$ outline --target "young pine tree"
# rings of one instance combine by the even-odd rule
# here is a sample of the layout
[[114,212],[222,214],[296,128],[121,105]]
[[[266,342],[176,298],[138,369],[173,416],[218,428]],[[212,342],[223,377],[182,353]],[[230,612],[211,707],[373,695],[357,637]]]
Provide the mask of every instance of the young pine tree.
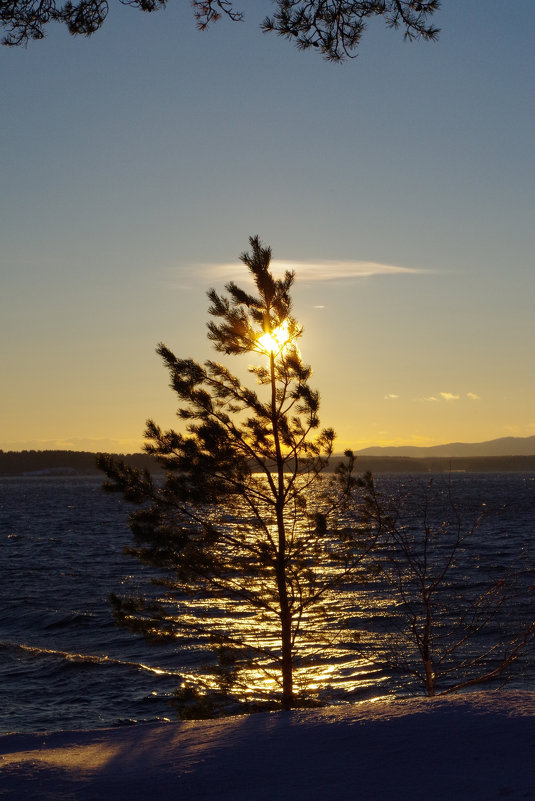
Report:
[[255,284],[252,293],[229,282],[224,296],[210,289],[208,336],[216,351],[224,355],[254,357],[256,363],[248,367],[257,387],[248,388],[222,364],[210,360],[201,365],[189,359],[179,359],[162,343],[157,349],[171,375],[171,386],[178,396],[181,431],[162,431],[151,419],[147,424],[145,449],[167,472],[163,483],[106,455],[99,455],[99,466],[108,474],[107,489],[122,491],[127,499],[141,505],[129,518],[136,544],[129,552],[158,569],[160,597],[149,600],[112,598],[117,621],[153,639],[168,638],[208,646],[219,655],[219,666],[207,675],[197,674],[196,681],[202,692],[211,687],[242,701],[268,698],[288,710],[325,687],[329,673],[319,656],[328,648],[344,649],[344,621],[351,613],[350,594],[342,592],[359,578],[363,559],[373,544],[374,532],[356,518],[357,481],[353,476],[353,455],[348,451],[333,476],[323,476],[333,449],[334,431],[319,428],[319,394],[308,385],[312,369],[303,363],[296,343],[303,331],[292,315],[290,293],[295,275],[288,271],[278,280],[270,272],[271,251],[255,237],[250,239],[251,251],[240,256]]

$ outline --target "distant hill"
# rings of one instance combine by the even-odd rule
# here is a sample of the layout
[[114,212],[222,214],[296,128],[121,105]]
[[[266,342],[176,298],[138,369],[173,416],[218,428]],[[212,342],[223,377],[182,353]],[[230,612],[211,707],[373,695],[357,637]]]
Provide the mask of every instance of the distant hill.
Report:
[[510,437],[501,438],[479,443],[452,443],[428,447],[405,446],[393,447],[372,447],[361,450],[356,453],[363,456],[422,458],[426,459],[432,457],[451,458],[531,456],[535,456],[535,435],[526,438]]

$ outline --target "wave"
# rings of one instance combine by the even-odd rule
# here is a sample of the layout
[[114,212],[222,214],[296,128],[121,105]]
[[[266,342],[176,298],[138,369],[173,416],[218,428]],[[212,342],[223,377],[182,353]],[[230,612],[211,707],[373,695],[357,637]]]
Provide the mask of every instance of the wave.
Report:
[[10,649],[14,651],[20,651],[37,656],[48,656],[59,657],[70,663],[106,664],[111,665],[133,668],[137,670],[144,671],[158,675],[173,676],[182,676],[182,671],[175,670],[152,666],[139,662],[124,660],[106,655],[99,655],[78,653],[50,648],[46,648],[19,643],[7,642],[0,642],[0,648]]
[[49,618],[48,623],[43,620],[42,629],[46,631],[65,628],[73,625],[78,627],[90,625],[92,614],[85,612],[79,612],[75,611],[64,613],[58,610],[54,612],[50,612],[45,616]]

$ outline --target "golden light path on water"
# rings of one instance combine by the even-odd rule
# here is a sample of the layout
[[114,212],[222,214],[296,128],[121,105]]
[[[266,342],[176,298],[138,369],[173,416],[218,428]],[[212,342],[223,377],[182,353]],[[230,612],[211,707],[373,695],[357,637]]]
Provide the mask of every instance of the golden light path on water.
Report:
[[[172,592],[157,599],[171,619],[183,628],[177,635],[177,647],[205,651],[206,659],[199,658],[199,666],[181,672],[184,683],[202,691],[221,691],[225,679],[230,680],[233,665],[217,665],[215,655],[219,634],[219,647],[234,643],[241,652],[248,651],[253,658],[250,665],[242,662],[239,670],[232,677],[231,690],[243,700],[260,701],[279,695],[281,688],[281,634],[276,583],[272,568],[265,566],[255,574],[254,568],[246,580],[249,594],[267,602],[256,606],[222,592],[216,597],[207,597],[202,593]],[[294,615],[295,639],[293,644],[294,662],[294,692],[302,697],[343,701],[360,694],[364,697],[378,694],[387,677],[383,670],[364,656],[355,633],[355,620],[362,614],[368,615],[373,605],[373,617],[387,613],[392,601],[375,597],[371,601],[369,585],[365,590],[356,580],[349,588],[327,588],[320,602],[299,610],[297,602]],[[257,548],[259,539],[276,541],[276,528],[272,522],[272,509],[266,508],[263,515],[264,530],[251,515],[240,516],[238,509],[213,512],[213,523],[233,537],[235,551],[231,555],[232,565],[246,565],[251,545]],[[322,501],[310,493],[312,515],[308,517],[290,512],[287,530],[290,549],[297,549],[312,542],[310,520]],[[314,549],[311,548],[305,568],[313,588],[336,574],[340,567],[325,558],[314,564]],[[242,542],[243,552],[235,545]]]
[[[297,651],[298,657],[294,673],[294,686],[297,694],[321,697],[322,693],[328,693],[333,700],[342,700],[362,693],[367,698],[370,691],[381,694],[380,687],[388,678],[378,666],[358,653],[358,649],[350,649],[336,642],[341,632],[332,631],[332,645],[324,638],[302,637]],[[242,670],[235,686],[243,700],[263,700],[280,692],[280,673],[274,660],[280,651],[280,635],[277,629],[277,621],[256,620],[254,616],[247,617],[236,614],[236,608],[229,602],[222,604],[199,602],[191,602],[190,613],[193,621],[200,614],[215,632],[218,628],[225,634],[232,631],[236,639],[242,639],[248,643],[253,651],[270,652],[274,656],[259,656],[255,661],[255,667]],[[217,674],[194,670],[180,673],[186,682],[211,690],[221,689]],[[374,614],[379,613],[376,606]]]

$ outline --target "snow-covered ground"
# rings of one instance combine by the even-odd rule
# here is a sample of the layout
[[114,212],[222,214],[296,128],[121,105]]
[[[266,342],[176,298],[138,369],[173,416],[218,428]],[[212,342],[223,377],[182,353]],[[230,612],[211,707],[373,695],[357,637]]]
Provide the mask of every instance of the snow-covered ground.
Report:
[[356,799],[360,801],[481,801],[535,799],[535,692],[503,691],[452,696],[446,698],[371,702],[306,711],[267,713],[212,721],[150,724],[96,731],[6,735],[0,738],[0,797],[15,801],[97,801],[169,801],[322,801]]

